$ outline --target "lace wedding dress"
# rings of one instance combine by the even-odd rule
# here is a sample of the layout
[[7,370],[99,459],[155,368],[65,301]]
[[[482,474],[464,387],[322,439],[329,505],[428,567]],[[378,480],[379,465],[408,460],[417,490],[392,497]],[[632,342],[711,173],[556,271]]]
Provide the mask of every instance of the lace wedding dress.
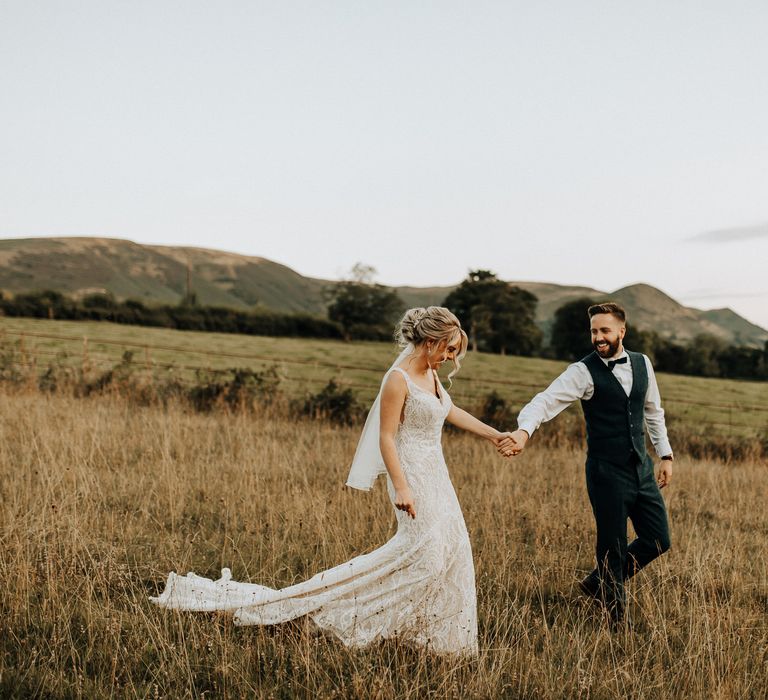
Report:
[[[236,625],[271,625],[307,615],[318,627],[337,636],[346,646],[363,646],[381,638],[395,638],[427,647],[438,653],[477,654],[477,622],[475,581],[471,547],[463,516],[448,473],[441,446],[442,425],[451,407],[451,397],[441,388],[441,398],[417,386],[403,369],[395,368],[403,374],[408,386],[403,419],[396,436],[396,445],[401,464],[414,497],[416,519],[396,509],[398,529],[394,537],[378,549],[320,573],[304,582],[277,590],[254,584],[231,581],[229,569],[222,569],[222,576],[217,582],[190,573],[183,577],[170,572],[163,594],[150,600],[163,607],[198,611],[233,610]],[[387,478],[390,499],[394,500],[394,488]]]

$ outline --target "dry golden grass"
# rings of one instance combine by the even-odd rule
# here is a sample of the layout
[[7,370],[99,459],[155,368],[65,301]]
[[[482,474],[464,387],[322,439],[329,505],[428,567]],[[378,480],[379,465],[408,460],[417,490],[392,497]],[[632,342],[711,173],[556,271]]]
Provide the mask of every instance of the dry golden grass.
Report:
[[635,633],[609,633],[593,607],[576,596],[573,583],[592,565],[593,525],[584,486],[582,448],[547,448],[533,440],[526,454],[514,462],[501,461],[486,443],[463,435],[446,435],[445,450],[472,538],[478,583],[481,655],[477,661],[455,662],[389,642],[361,651],[349,651],[335,641],[317,637],[301,622],[270,628],[236,628],[227,614],[174,613],[149,604],[170,569],[216,577],[221,566],[231,566],[234,577],[282,587],[379,545],[393,533],[394,519],[381,485],[370,495],[342,488],[358,430],[264,415],[194,414],[179,408],[136,407],[118,398],[77,399],[32,394],[0,395],[0,697],[126,697],[617,698],[765,698],[768,686],[768,468],[765,464],[676,461],[676,481],[667,494],[672,522],[673,550],[640,574],[630,587]]

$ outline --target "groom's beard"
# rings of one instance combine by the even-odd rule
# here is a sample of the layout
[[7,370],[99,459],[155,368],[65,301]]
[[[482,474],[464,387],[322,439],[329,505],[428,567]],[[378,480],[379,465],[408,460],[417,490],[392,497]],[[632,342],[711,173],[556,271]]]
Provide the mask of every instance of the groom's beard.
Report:
[[597,353],[604,358],[611,358],[617,353],[622,339],[617,339],[614,344],[604,339],[602,342],[608,343],[599,347],[597,341],[593,341],[593,345]]

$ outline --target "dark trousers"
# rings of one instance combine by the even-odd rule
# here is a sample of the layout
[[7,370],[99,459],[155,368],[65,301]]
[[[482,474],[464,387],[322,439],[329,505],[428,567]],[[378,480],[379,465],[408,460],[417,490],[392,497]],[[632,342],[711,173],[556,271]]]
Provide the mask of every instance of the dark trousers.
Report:
[[[642,460],[634,456],[624,464],[588,457],[586,465],[586,483],[597,527],[596,549],[597,567],[588,577],[614,619],[620,619],[624,616],[625,602],[624,582],[658,556],[670,548],[670,536],[666,508],[654,475],[653,461],[649,456]],[[630,518],[638,538],[627,544],[627,518]]]

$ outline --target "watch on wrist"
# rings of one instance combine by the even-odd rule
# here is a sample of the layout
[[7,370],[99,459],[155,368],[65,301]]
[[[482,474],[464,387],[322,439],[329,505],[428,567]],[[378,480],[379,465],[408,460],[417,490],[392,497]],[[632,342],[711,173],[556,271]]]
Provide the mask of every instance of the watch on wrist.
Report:
[[674,461],[673,455],[671,454],[661,457],[661,460]]

